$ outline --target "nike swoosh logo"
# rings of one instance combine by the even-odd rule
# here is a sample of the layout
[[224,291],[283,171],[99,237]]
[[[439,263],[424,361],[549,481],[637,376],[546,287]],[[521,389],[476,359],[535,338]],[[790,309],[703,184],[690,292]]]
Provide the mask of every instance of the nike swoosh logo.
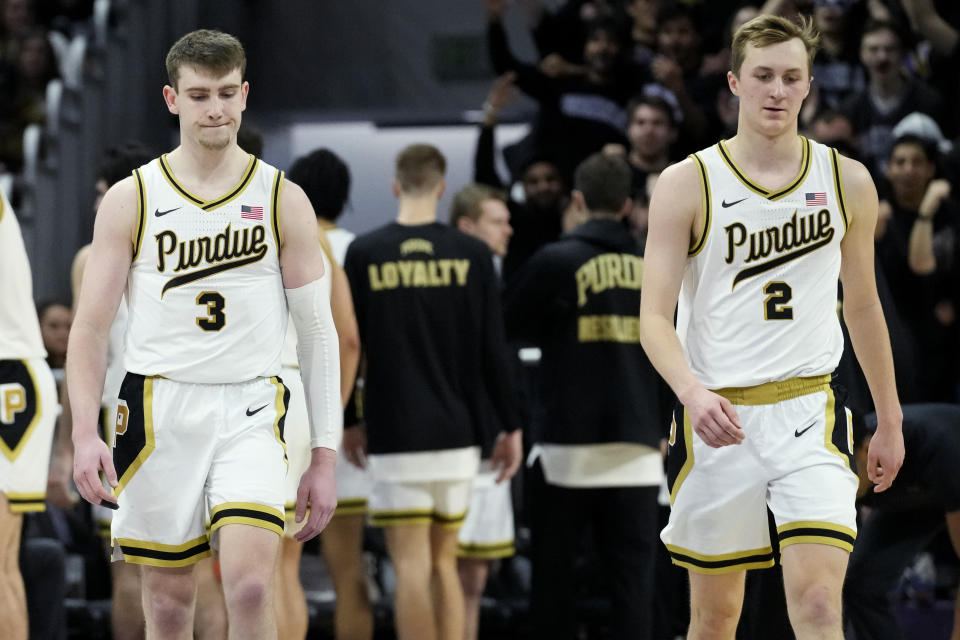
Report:
[[268,404],[266,404],[254,410],[248,409],[250,408],[246,409],[246,415],[248,416],[252,416],[268,406]]
[[721,204],[722,208],[727,208],[735,205],[747,199],[746,197],[735,201],[727,203],[724,199]]
[[795,430],[795,437],[799,437],[801,436],[807,431],[813,427],[816,424],[816,420],[809,425],[803,429],[801,430]]
[[178,210],[182,207],[175,207],[177,208],[169,209],[170,210],[161,211],[158,209],[155,210],[155,217],[161,217],[168,214]]

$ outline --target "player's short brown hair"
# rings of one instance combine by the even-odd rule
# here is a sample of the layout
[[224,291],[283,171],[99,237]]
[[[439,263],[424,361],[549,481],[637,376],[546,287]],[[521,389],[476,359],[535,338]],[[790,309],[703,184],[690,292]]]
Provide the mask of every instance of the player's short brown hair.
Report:
[[166,66],[170,85],[176,90],[181,67],[188,65],[207,71],[218,77],[223,77],[236,69],[240,69],[241,77],[245,75],[246,61],[244,49],[240,42],[232,35],[217,30],[195,30],[181,37],[170,49],[166,57]]
[[731,71],[738,76],[749,45],[760,48],[797,38],[804,44],[808,57],[808,75],[812,69],[813,60],[819,47],[820,37],[811,19],[801,16],[799,24],[783,17],[767,14],[763,14],[743,24],[734,34],[731,49]]
[[468,218],[474,222],[478,221],[482,213],[482,202],[490,200],[506,201],[505,194],[501,191],[485,185],[477,184],[469,184],[463,188],[455,195],[451,206],[450,217],[450,224],[456,226],[460,218]]
[[426,144],[414,144],[406,147],[397,155],[395,165],[395,177],[401,191],[408,195],[421,195],[437,186],[444,177],[446,169],[446,160],[442,153],[434,146]]

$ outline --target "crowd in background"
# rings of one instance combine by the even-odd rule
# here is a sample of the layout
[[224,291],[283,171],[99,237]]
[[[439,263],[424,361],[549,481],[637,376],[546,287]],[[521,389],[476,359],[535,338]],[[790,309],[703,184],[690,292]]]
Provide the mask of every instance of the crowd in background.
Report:
[[[960,331],[960,197],[953,192],[960,184],[960,112],[956,108],[960,78],[960,5],[946,0],[770,0],[762,5],[734,1],[572,0],[550,9],[536,1],[482,0],[490,63],[498,75],[483,105],[475,158],[474,182],[504,190],[509,220],[498,220],[487,241],[493,249],[507,237],[505,251],[496,251],[498,268],[506,287],[536,252],[584,222],[570,197],[576,166],[596,151],[626,160],[632,172],[632,207],[623,222],[642,253],[646,237],[647,206],[658,174],[669,165],[736,132],[738,103],[727,87],[732,32],[760,12],[810,16],[821,34],[821,49],[813,64],[814,84],[800,117],[800,133],[863,162],[873,175],[880,197],[880,217],[876,232],[877,274],[895,356],[898,387],[902,403],[960,402]],[[92,1],[1,0],[0,8],[0,172],[20,170],[23,127],[43,120],[45,86],[59,72],[48,35],[51,30],[67,30],[90,13]],[[28,521],[36,533],[61,540],[70,552],[95,558],[98,544],[83,531],[90,517],[63,503],[41,523]],[[528,137],[502,151],[510,175],[497,173],[496,126],[517,91],[531,97],[539,107]],[[71,304],[45,301],[37,307],[51,368],[63,369]],[[671,638],[682,626],[682,591],[668,585],[678,578],[666,569],[658,573],[658,637]],[[507,11],[524,11],[539,59],[519,60],[502,22]],[[526,598],[523,560],[507,561],[512,589],[501,590]],[[872,409],[861,379],[852,376],[851,407],[865,413]],[[531,384],[520,384],[526,423],[538,410]],[[591,580],[604,581],[584,563],[585,595],[593,595]],[[518,553],[523,557],[524,505],[520,499]],[[91,584],[106,576],[88,568]],[[51,474],[51,482],[63,481],[63,475]],[[63,496],[67,492],[51,489],[50,496]],[[524,433],[528,446],[537,434]]]

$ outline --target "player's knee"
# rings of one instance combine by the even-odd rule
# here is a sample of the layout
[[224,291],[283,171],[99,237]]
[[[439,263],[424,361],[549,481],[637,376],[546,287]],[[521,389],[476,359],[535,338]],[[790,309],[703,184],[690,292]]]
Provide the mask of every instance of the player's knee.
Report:
[[240,578],[230,585],[224,585],[224,594],[227,601],[228,609],[234,611],[251,613],[261,611],[269,605],[271,584],[269,576],[251,574]]
[[738,604],[721,598],[717,598],[706,604],[696,604],[691,607],[691,628],[696,630],[696,637],[706,640],[732,637],[738,623],[740,612]]
[[145,595],[149,618],[150,626],[156,630],[158,637],[175,637],[191,625],[191,617],[193,606],[192,590],[189,594],[182,590],[171,589],[164,591],[154,591]]
[[825,585],[812,585],[801,592],[799,599],[799,611],[801,619],[817,628],[838,628],[841,624],[841,598],[835,590]]
[[413,557],[397,558],[393,559],[398,582],[403,582],[409,584],[430,584],[433,569],[433,565],[429,556],[425,557]]

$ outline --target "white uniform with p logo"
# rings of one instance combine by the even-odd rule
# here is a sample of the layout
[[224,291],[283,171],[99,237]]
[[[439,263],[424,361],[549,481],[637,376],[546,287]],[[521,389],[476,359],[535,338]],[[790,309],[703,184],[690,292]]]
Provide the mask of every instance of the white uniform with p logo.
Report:
[[679,299],[677,329],[688,364],[701,384],[729,399],[737,412],[746,437],[742,444],[713,449],[694,434],[683,406],[676,410],[670,438],[669,474],[672,509],[669,523],[661,535],[675,563],[697,572],[714,573],[770,566],[774,561],[767,525],[767,506],[775,514],[780,547],[800,542],[827,544],[851,551],[856,533],[854,501],[858,481],[853,469],[849,416],[830,379],[843,351],[843,338],[837,315],[837,284],[847,216],[836,151],[801,137],[801,167],[795,179],[781,189],[769,190],[755,183],[734,163],[723,142],[690,156],[700,171],[705,226],[690,248]]

